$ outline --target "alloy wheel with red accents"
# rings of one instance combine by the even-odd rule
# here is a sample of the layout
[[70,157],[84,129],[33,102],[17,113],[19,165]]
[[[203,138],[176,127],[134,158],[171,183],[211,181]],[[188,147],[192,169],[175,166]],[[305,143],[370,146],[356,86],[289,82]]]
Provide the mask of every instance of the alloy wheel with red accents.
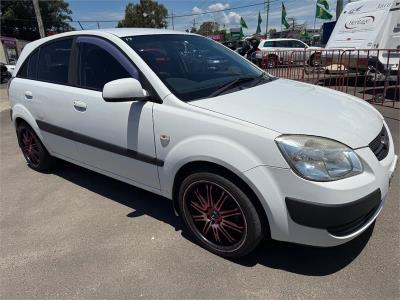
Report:
[[40,164],[41,152],[38,142],[34,136],[31,130],[30,130],[26,128],[22,129],[20,133],[21,137],[20,143],[22,151],[25,157],[28,162],[29,163],[34,166],[38,166]]
[[192,175],[185,179],[181,187],[180,194],[180,202],[182,217],[190,230],[201,244],[206,248],[222,256],[235,257],[245,255],[255,247],[262,236],[261,224],[257,212],[249,199],[243,191],[229,180],[219,175],[211,173],[198,173]]
[[34,131],[30,126],[23,122],[17,128],[17,136],[19,145],[24,156],[29,166],[33,169],[39,171],[43,171],[49,168],[53,164],[54,160],[50,155]]

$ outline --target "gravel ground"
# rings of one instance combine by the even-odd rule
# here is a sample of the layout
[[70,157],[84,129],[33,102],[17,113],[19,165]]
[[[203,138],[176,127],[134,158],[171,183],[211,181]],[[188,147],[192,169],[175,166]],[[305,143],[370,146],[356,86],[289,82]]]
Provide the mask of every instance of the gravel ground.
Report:
[[[238,260],[227,260],[214,255],[199,247],[182,230],[182,223],[174,214],[169,200],[160,197],[68,163],[62,163],[51,173],[44,174],[35,172],[28,168],[18,148],[15,135],[9,120],[9,114],[4,89],[0,89],[0,198],[0,295],[1,299],[52,298],[207,298],[346,298],[399,299],[400,271],[399,173],[398,168],[385,206],[374,227],[350,243],[334,248],[314,248],[266,240],[248,257]],[[395,139],[396,152],[399,153],[399,110],[380,108],[384,114]]]

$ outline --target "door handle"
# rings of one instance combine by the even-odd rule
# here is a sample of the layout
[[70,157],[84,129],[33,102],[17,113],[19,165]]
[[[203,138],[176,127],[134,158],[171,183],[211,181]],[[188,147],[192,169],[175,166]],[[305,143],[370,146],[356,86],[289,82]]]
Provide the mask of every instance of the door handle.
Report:
[[25,95],[25,99],[28,100],[34,99],[33,98],[33,93],[30,91],[26,91],[24,95]]
[[81,101],[74,101],[73,103],[74,107],[76,110],[81,112],[86,111],[87,107],[87,104],[85,102]]

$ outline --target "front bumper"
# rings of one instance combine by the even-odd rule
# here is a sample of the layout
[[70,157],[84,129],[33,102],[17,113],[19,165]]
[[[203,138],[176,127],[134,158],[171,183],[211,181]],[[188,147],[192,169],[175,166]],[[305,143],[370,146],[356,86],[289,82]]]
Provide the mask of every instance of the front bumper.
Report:
[[381,201],[381,192],[379,188],[377,190],[362,198],[352,202],[341,204],[332,204],[328,205],[319,203],[313,203],[308,201],[286,197],[286,204],[289,215],[293,221],[301,225],[316,228],[325,229],[331,234],[339,236],[344,236],[364,226],[380,207]]
[[[396,167],[397,157],[394,153],[393,141],[390,136],[390,146],[389,153],[383,160],[379,161],[371,150],[367,147],[355,150],[364,164],[364,172],[356,176],[332,182],[316,182],[305,180],[294,173],[291,169],[260,166],[252,169],[244,173],[263,205],[268,218],[271,235],[273,239],[315,246],[336,246],[351,240],[367,229],[376,219],[383,207],[389,188],[389,183]],[[302,213],[296,205],[300,202],[292,199],[301,199]]]

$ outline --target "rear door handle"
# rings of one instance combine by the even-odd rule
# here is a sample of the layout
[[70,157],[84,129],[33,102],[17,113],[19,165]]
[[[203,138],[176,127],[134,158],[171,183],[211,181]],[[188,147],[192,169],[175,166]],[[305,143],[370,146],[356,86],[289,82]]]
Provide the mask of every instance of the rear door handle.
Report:
[[85,102],[81,101],[74,101],[73,103],[74,107],[76,110],[81,112],[86,111],[87,107],[87,104]]
[[25,99],[28,100],[29,100],[33,99],[33,93],[30,91],[26,91],[25,94]]

